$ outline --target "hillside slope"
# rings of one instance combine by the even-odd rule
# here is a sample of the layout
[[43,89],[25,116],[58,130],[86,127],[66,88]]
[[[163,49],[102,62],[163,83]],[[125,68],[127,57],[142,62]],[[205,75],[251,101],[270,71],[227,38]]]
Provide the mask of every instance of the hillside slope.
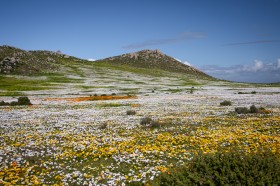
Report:
[[165,54],[164,54],[158,50],[144,50],[137,52],[133,53],[129,53],[118,56],[111,57],[104,59],[96,61],[99,62],[105,62],[109,63],[113,65],[127,65],[138,68],[157,69],[159,69],[170,72],[181,73],[193,75],[198,75],[202,77],[212,78],[210,76],[195,68],[184,64],[173,58]]
[[55,72],[59,71],[62,63],[66,61],[81,62],[83,60],[60,53],[62,52],[43,51],[37,50],[39,51],[28,51],[22,50],[14,47],[3,45],[5,46],[0,46],[0,74],[11,74],[28,75],[40,73]]

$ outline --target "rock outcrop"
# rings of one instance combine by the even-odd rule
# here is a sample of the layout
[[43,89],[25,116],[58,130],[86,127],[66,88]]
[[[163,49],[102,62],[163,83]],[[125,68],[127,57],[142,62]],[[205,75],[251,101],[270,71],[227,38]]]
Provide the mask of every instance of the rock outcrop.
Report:
[[7,74],[14,72],[16,69],[21,63],[19,59],[20,58],[11,57],[7,57],[3,59],[0,63],[0,73]]

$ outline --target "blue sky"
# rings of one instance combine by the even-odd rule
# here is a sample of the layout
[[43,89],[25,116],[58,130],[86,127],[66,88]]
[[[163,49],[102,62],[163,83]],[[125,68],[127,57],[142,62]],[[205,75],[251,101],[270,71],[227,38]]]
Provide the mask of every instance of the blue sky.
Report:
[[64,53],[86,59],[99,59],[145,49],[159,49],[168,55],[190,64],[214,76],[219,78],[237,81],[262,82],[280,82],[280,0],[153,0],[101,0],[0,0],[0,21],[1,25],[0,34],[0,45],[10,45],[27,50],[60,50]]

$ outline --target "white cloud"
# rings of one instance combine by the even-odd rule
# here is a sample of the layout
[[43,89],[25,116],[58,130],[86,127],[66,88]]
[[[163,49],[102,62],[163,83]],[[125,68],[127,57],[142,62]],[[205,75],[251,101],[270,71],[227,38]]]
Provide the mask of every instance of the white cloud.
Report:
[[96,61],[96,59],[86,59],[89,61]]
[[253,64],[246,66],[244,66],[243,70],[245,71],[249,71],[256,72],[263,69],[264,67],[264,66],[263,62],[259,60],[255,60]]
[[201,70],[208,74],[217,78],[234,81],[249,82],[271,83],[272,82],[280,82],[280,59],[277,59],[277,61],[273,63],[269,62],[271,63],[264,62],[260,60],[254,60],[254,62],[250,64],[246,65],[239,65],[227,67],[222,67],[214,65],[201,67],[200,70]]
[[174,58],[176,60],[186,65],[191,66],[193,66],[187,61],[182,62],[180,59]]

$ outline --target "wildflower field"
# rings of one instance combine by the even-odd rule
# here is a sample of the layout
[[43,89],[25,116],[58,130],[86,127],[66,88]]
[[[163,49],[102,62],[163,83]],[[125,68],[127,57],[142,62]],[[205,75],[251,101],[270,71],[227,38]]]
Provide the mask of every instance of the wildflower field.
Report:
[[[161,185],[160,177],[164,174],[172,175],[183,166],[189,167],[194,158],[201,154],[207,155],[224,154],[234,151],[244,154],[253,155],[257,153],[268,152],[274,156],[279,163],[280,159],[280,88],[244,88],[238,90],[227,87],[209,87],[200,88],[193,93],[185,92],[153,92],[131,96],[111,96],[107,99],[97,96],[96,99],[82,98],[88,96],[62,95],[33,95],[29,97],[33,105],[29,106],[0,106],[0,185],[156,185]],[[235,108],[241,106],[248,107],[253,104],[259,107],[264,107],[267,112],[251,114],[238,114],[234,112]],[[156,128],[140,124],[141,118],[149,117],[160,124]],[[272,184],[280,185],[279,176],[267,182]],[[219,104],[227,99],[233,104],[225,107]],[[248,92],[256,89],[257,94],[238,94],[239,91]],[[134,110],[136,114],[130,115],[126,114],[128,110]],[[15,98],[1,97],[2,100],[9,101]],[[273,172],[280,173],[276,166]]]

